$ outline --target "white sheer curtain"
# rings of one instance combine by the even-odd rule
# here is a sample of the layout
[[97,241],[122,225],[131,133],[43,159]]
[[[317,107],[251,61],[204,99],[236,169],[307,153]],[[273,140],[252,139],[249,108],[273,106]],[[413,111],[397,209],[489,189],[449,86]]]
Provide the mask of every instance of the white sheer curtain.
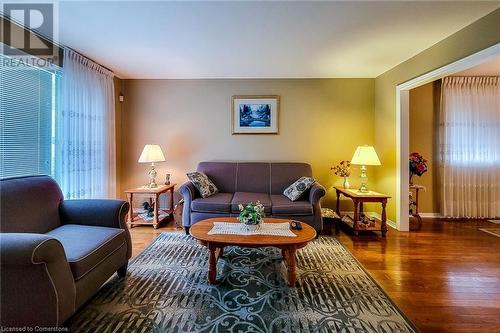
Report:
[[115,119],[113,74],[108,70],[73,51],[66,49],[64,52],[63,67],[59,83],[58,105],[56,114],[55,153],[55,177],[59,183],[66,199],[77,198],[102,198],[115,197],[116,182],[115,169],[115,132],[114,127]]
[[442,93],[442,103],[440,119],[440,147],[442,190],[441,202],[443,215],[453,217],[469,217],[473,218],[496,217],[500,216],[500,82],[499,77],[448,77],[443,80]]

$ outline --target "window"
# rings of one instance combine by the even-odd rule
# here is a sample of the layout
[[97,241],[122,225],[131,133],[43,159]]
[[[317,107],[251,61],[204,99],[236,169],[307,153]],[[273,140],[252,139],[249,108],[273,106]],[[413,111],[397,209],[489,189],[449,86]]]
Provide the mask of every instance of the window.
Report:
[[15,59],[0,54],[0,178],[38,174],[53,175],[54,169],[54,119],[56,106],[55,89],[57,76],[55,72],[36,67],[30,66]]
[[500,127],[500,111],[498,101],[500,90],[500,82],[498,77],[448,77],[443,80],[441,121],[440,128],[440,144],[442,162],[451,165],[470,167],[487,167],[500,165],[500,148],[498,144],[500,137],[499,131]]

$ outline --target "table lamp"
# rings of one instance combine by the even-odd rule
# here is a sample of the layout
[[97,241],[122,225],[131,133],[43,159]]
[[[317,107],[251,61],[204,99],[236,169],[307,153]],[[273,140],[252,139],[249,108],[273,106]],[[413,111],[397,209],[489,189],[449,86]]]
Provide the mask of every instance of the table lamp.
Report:
[[149,188],[154,188],[158,187],[155,180],[157,173],[155,169],[155,162],[162,162],[166,160],[161,149],[160,145],[153,145],[147,144],[143,149],[138,161],[140,163],[151,163],[151,168],[149,174],[150,181],[148,185]]
[[351,160],[351,164],[356,165],[361,165],[361,173],[360,177],[361,181],[361,185],[359,189],[359,192],[365,193],[369,192],[367,185],[368,178],[366,174],[366,166],[369,165],[373,166],[377,166],[381,165],[380,161],[375,150],[373,146],[364,145],[362,146],[358,146]]

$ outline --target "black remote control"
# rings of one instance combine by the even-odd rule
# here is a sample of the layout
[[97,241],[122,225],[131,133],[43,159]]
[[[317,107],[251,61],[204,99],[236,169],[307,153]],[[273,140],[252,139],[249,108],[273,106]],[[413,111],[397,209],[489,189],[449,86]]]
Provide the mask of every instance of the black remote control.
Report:
[[302,227],[301,222],[297,221],[291,221],[291,228],[295,230],[302,230]]

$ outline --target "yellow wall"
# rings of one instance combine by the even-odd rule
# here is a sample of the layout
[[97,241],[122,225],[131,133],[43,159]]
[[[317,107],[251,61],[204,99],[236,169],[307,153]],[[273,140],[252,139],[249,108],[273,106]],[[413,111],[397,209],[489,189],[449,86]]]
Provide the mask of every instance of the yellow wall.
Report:
[[439,173],[437,160],[439,112],[440,102],[440,91],[441,79],[410,90],[409,108],[409,122],[410,126],[409,139],[410,152],[418,152],[427,159],[428,171],[420,177],[414,175],[414,183],[422,185],[426,187],[426,191],[419,194],[419,211],[422,213],[439,213]]
[[[376,169],[377,181],[377,189],[396,197],[396,86],[409,80],[492,46],[500,42],[500,8],[433,46],[376,78],[375,83],[375,146],[381,160],[382,166]],[[396,220],[396,206],[397,200],[392,199],[388,204],[388,218],[394,221]]]
[[[373,145],[374,79],[216,79],[212,80],[125,80],[125,97],[121,143],[122,147],[120,189],[138,186],[147,182],[147,165],[136,163],[144,145],[148,143],[161,144],[168,162],[157,164],[158,177],[161,182],[167,172],[172,174],[173,181],[180,184],[186,181],[185,173],[194,170],[198,162],[208,160],[246,160],[303,161],[312,164],[314,175],[320,183],[329,188],[326,204],[332,206],[334,196],[330,186],[341,184],[341,179],[331,173],[330,166],[342,159],[350,159],[357,145],[366,143]],[[263,95],[280,95],[279,135],[231,135],[230,121],[231,95]],[[358,185],[359,170],[353,174],[351,184]]]

